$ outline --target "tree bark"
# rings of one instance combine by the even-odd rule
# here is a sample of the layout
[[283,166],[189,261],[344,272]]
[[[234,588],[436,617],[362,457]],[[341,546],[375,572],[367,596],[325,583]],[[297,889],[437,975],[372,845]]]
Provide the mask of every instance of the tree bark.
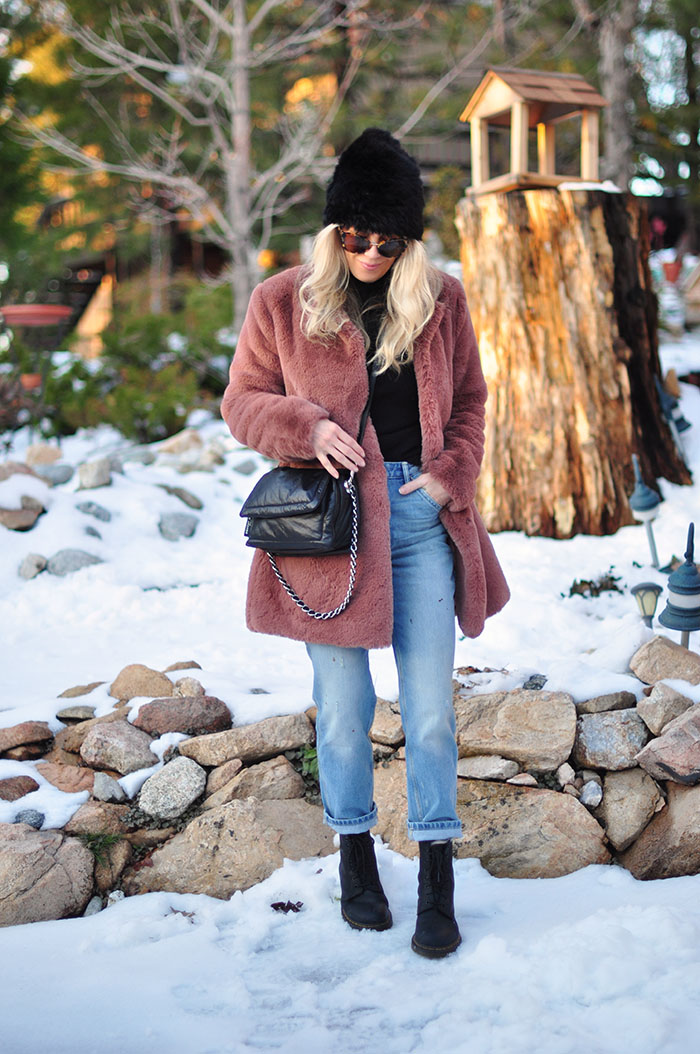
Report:
[[653,378],[660,376],[656,329],[656,305],[647,264],[648,234],[643,204],[631,197],[598,191],[542,189],[464,198],[457,206],[457,225],[461,235],[464,282],[489,388],[485,458],[479,483],[479,507],[490,531],[514,529],[561,539],[578,533],[608,534],[633,521],[627,499],[633,488],[632,452],[638,453],[647,484],[662,476],[676,483],[690,483],[690,474],[678,453],[660,409]]

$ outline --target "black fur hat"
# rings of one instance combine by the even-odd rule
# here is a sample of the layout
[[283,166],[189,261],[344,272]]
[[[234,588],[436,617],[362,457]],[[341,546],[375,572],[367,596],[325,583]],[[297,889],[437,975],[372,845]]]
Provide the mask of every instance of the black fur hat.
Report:
[[342,152],[327,190],[323,216],[324,226],[333,223],[343,226],[353,226],[357,231],[396,235],[409,239],[421,239],[423,232],[423,219],[424,197],[420,170],[416,162],[387,131],[373,127],[367,129]]

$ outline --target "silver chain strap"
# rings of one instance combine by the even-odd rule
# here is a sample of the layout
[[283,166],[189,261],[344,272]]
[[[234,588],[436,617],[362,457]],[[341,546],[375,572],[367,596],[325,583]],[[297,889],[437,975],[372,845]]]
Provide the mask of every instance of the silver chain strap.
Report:
[[350,551],[350,569],[348,586],[345,597],[335,609],[324,612],[315,611],[304,602],[296,593],[282,575],[273,556],[268,551],[267,555],[275,575],[282,586],[293,601],[304,613],[317,620],[327,620],[335,617],[344,611],[351,599],[355,582],[357,558],[358,528],[358,503],[357,494],[354,482],[354,473],[350,473],[349,479],[344,482],[344,487],[350,496],[352,503],[352,519]]

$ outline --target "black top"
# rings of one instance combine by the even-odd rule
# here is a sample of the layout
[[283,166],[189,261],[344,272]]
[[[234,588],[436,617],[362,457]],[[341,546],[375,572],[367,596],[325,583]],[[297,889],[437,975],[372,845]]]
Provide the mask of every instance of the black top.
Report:
[[[382,455],[385,461],[404,461],[420,466],[422,441],[419,414],[418,390],[413,363],[401,365],[400,371],[390,369],[376,376],[374,393],[370,410],[370,415],[377,434]],[[367,351],[367,364],[375,353],[378,333],[386,306],[386,297],[391,275],[390,270],[385,277],[371,283],[362,282],[350,275],[349,283],[361,306],[363,326],[369,338],[370,345]]]

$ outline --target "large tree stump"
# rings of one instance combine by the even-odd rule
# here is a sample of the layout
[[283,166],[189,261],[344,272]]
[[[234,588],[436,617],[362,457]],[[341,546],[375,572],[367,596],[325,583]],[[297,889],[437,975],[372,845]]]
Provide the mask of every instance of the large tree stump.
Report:
[[634,486],[631,454],[637,452],[647,484],[662,476],[675,483],[690,483],[690,475],[675,446],[661,411],[653,378],[660,377],[656,306],[647,264],[648,232],[643,205],[631,196],[592,190],[533,189],[461,199],[457,209],[457,224],[461,237],[464,281],[488,385],[486,448],[478,494],[479,507],[490,531],[514,529],[562,539],[578,533],[609,534],[633,520],[627,499]]

